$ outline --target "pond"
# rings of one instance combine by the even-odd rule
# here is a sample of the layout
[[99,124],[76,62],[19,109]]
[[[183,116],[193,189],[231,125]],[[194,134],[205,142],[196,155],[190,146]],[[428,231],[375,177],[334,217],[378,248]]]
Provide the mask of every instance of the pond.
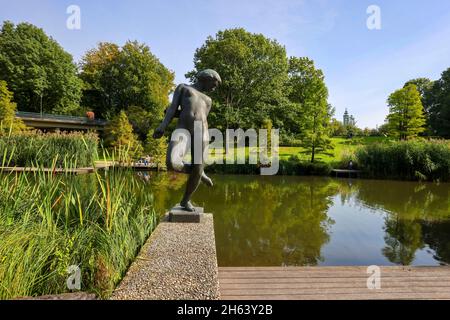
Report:
[[[215,234],[219,266],[279,266],[334,265],[438,265],[450,263],[450,184],[440,184],[394,181],[336,179],[317,177],[216,175],[211,176],[215,183],[214,189],[201,185],[193,198],[194,204],[206,207],[204,211],[214,213]],[[139,173],[142,180],[151,185],[155,193],[155,205],[159,213],[163,214],[180,200],[187,176],[169,173]]]

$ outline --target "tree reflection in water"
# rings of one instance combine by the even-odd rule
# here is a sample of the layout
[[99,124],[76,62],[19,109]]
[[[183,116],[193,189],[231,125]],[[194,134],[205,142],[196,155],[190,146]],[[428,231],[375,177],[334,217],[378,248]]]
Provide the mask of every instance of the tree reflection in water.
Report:
[[[220,266],[246,266],[315,265],[322,263],[327,257],[322,256],[322,249],[333,237],[333,225],[339,222],[339,217],[334,217],[335,221],[329,217],[329,211],[332,206],[339,206],[344,208],[343,212],[350,210],[362,215],[375,212],[384,222],[384,227],[378,232],[384,238],[385,246],[378,249],[389,262],[402,265],[413,264],[418,250],[428,249],[435,260],[445,263],[450,263],[450,223],[449,196],[450,184],[439,184],[392,181],[338,179],[314,177],[284,177],[216,175],[214,188],[200,187],[192,199],[196,204],[205,207],[206,211],[214,213],[215,231],[218,258]],[[141,176],[154,194],[156,208],[163,214],[180,199],[186,179],[184,175],[162,173],[158,174],[151,173],[149,177]],[[357,242],[362,243],[367,240],[362,237]],[[358,243],[350,243],[349,246],[358,246]],[[358,228],[356,224],[348,227]]]

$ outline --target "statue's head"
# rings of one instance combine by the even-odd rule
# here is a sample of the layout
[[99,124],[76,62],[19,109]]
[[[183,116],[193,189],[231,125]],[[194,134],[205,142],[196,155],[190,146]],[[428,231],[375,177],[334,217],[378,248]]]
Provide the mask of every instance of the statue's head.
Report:
[[199,72],[196,77],[198,82],[201,84],[202,88],[206,91],[214,91],[222,82],[220,75],[214,70],[210,69],[206,69],[204,70]]

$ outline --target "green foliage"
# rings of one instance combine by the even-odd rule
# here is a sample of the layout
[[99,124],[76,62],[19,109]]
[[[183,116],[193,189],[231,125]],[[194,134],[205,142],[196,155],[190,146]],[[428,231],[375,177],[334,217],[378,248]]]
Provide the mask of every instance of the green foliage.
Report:
[[77,70],[71,55],[64,51],[56,41],[46,35],[43,30],[27,23],[21,23],[16,26],[11,22],[5,21],[0,31],[0,80],[5,80],[14,94],[14,98],[17,103],[19,110],[37,112],[57,113],[64,114],[71,113],[79,107],[82,83],[77,76]]
[[139,106],[152,114],[154,118],[161,118],[165,107],[169,103],[168,95],[173,88],[174,74],[165,67],[150,51],[149,47],[141,43],[128,41],[123,47],[110,43],[100,43],[98,47],[87,52],[82,61],[80,77],[85,84],[83,100],[82,104],[88,106],[101,117],[109,118],[117,114],[123,109],[133,106]]
[[195,69],[186,75],[194,82],[195,76],[201,70],[209,68],[216,70],[220,75],[223,82],[216,91],[211,94],[214,104],[210,114],[211,126],[219,129],[230,128],[257,128],[262,121],[273,113],[279,103],[285,95],[285,86],[287,78],[288,63],[285,48],[276,41],[267,38],[261,34],[253,34],[241,28],[220,31],[213,37],[208,37],[204,45],[196,50],[194,58]]
[[105,133],[106,137],[105,140],[106,146],[114,148],[117,150],[122,150],[126,149],[129,153],[132,158],[137,158],[141,156],[143,151],[142,145],[133,131],[133,128],[129,121],[125,111],[122,110],[110,121],[105,129]]
[[405,83],[404,88],[405,88],[411,84],[415,85],[421,97],[422,104],[425,105],[425,97],[426,95],[432,87],[434,82],[427,78],[417,78],[415,79],[409,80],[409,81]]
[[424,111],[419,92],[414,84],[410,84],[401,89],[396,91],[389,96],[388,103],[390,107],[389,115],[386,117],[389,124],[390,133],[400,139],[403,140],[416,136],[420,133],[425,131],[424,124],[425,126],[425,120]]
[[15,117],[16,110],[17,108],[16,104],[12,102],[13,94],[8,89],[7,85],[5,81],[0,80],[0,136],[5,133],[13,133],[21,131],[26,129],[26,127],[22,120]]
[[151,162],[157,165],[158,169],[166,166],[166,154],[168,145],[166,137],[163,137],[159,139],[155,139],[152,137],[153,129],[148,134],[145,146],[145,150],[147,154],[151,157]]
[[331,106],[327,103],[328,93],[324,80],[324,76],[321,70],[315,68],[313,61],[307,58],[301,58],[291,57],[289,61],[289,76],[290,92],[289,99],[299,105],[301,112],[299,123],[300,128],[301,146],[307,149],[311,156],[311,162],[314,162],[316,154],[332,149],[331,141],[329,138],[329,123],[334,112]]
[[124,171],[114,171],[110,173],[81,176],[58,176],[41,172],[33,174],[0,174],[0,299],[10,299],[26,296],[35,296],[68,292],[66,285],[69,265],[78,265],[81,270],[82,290],[95,293],[102,298],[109,297],[155,226],[158,219],[152,207],[153,202],[151,194],[143,188],[135,176]]
[[431,135],[433,135],[450,138],[450,68],[443,72],[440,79],[434,82],[430,90],[425,93],[425,108],[427,112]]
[[280,169],[278,173],[280,175],[301,175],[299,176],[307,175],[328,176],[331,172],[331,168],[330,164],[321,162],[307,162],[301,161],[298,156],[293,156],[288,159],[280,161]]
[[337,136],[346,136],[347,132],[346,128],[345,127],[342,122],[334,118],[332,118],[329,125],[330,133],[330,135],[334,137]]
[[93,165],[93,161],[97,159],[98,138],[96,134],[92,133],[83,134],[78,132],[70,133],[62,133],[58,132],[45,134],[38,131],[27,131],[23,132],[15,133],[0,136],[0,156],[8,162],[1,165],[18,166],[35,166],[52,167],[53,165],[62,166],[70,164],[76,167],[85,167]]
[[356,150],[357,162],[369,177],[378,178],[395,178],[413,180],[432,180],[449,181],[450,177],[450,145],[447,141],[435,140],[428,141],[414,140],[409,141],[399,141],[391,143],[378,143],[367,145]]
[[[277,175],[313,175],[326,176],[331,173],[331,167],[329,163],[317,162],[313,163],[301,160],[298,156],[291,156],[287,159],[279,159],[279,170]],[[229,174],[241,174],[260,175],[260,165],[250,164],[249,165],[247,157],[246,164],[235,165],[219,164],[213,164],[207,167],[207,171],[212,173]]]
[[141,142],[145,142],[149,133],[151,128],[155,128],[159,123],[161,119],[154,116],[155,115],[141,107],[135,106],[131,106],[125,111],[129,121],[133,128],[133,130],[136,134],[138,138]]

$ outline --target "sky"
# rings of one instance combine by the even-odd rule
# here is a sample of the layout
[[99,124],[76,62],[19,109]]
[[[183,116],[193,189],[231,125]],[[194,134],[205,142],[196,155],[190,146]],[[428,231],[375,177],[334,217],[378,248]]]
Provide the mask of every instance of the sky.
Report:
[[[336,118],[341,119],[346,108],[354,115],[359,127],[374,127],[383,123],[388,111],[386,101],[389,94],[403,86],[406,81],[419,77],[427,77],[436,81],[444,70],[450,67],[450,1],[446,0],[217,0],[94,0],[8,0],[0,0],[0,21],[9,20],[15,23],[28,22],[42,28],[62,46],[78,62],[87,50],[94,48],[100,42],[112,42],[122,45],[128,40],[136,40],[147,44],[164,65],[175,73],[177,83],[186,82],[185,73],[193,69],[193,58],[195,50],[202,45],[208,36],[213,36],[220,30],[229,28],[242,27],[253,33],[261,33],[285,46],[289,56],[306,56],[314,60],[317,67],[323,70],[329,93],[329,101],[336,109]],[[81,16],[81,28],[77,30],[68,30],[66,23],[69,16],[66,9],[71,5],[79,5]],[[369,29],[366,22],[373,14],[366,11],[370,5],[376,5],[380,10],[380,29]]]

